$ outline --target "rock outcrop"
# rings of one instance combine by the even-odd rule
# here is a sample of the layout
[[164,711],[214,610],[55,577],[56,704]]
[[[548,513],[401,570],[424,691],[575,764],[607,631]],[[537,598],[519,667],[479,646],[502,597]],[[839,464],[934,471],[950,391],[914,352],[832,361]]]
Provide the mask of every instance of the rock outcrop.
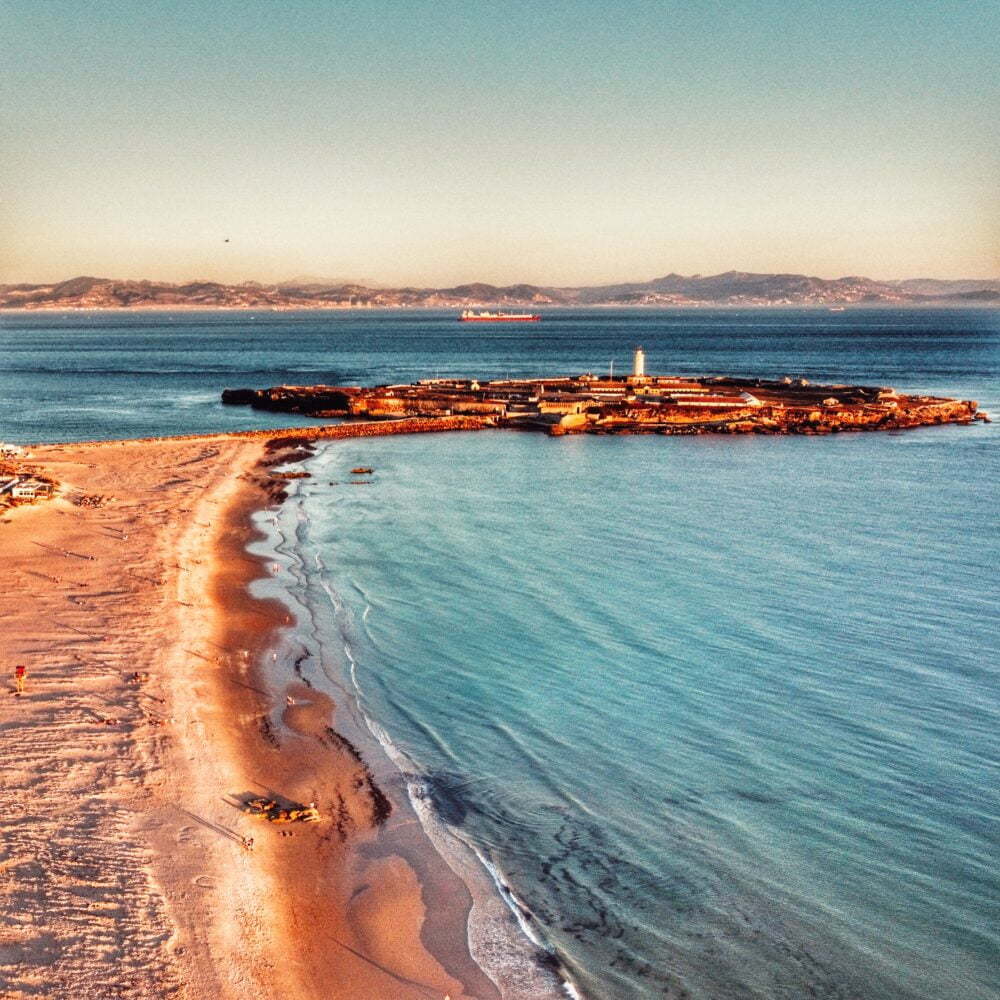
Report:
[[633,433],[685,434],[712,433],[823,434],[847,431],[896,430],[944,423],[965,424],[988,419],[975,401],[900,394],[888,387],[811,384],[803,379],[764,380],[720,377],[630,376],[615,381],[588,374],[548,379],[481,381],[473,379],[433,379],[412,384],[369,387],[301,386],[224,390],[223,402],[323,418],[337,417],[406,426],[421,420],[431,430],[433,422],[470,420],[474,426],[495,426],[546,431],[551,434],[586,433],[612,434]]

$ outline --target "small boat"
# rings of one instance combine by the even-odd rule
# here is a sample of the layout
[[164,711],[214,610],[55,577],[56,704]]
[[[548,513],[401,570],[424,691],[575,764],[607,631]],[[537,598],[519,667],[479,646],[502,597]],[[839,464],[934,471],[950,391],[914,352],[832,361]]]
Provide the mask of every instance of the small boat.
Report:
[[353,475],[369,475],[373,473],[373,468],[369,467],[359,467],[352,468],[351,473]]

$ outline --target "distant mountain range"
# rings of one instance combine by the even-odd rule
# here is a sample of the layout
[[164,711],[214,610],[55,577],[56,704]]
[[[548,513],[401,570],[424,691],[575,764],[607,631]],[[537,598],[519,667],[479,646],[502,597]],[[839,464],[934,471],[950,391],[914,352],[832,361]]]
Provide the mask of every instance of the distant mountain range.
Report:
[[0,284],[0,309],[237,308],[288,309],[375,307],[466,308],[484,306],[660,306],[733,305],[742,306],[884,304],[1000,304],[1000,280],[955,280],[917,279],[882,281],[857,276],[829,279],[793,274],[764,274],[730,271],[712,276],[670,274],[652,281],[580,287],[555,287],[524,284],[504,286],[476,283],[446,288],[392,288],[350,283],[330,283],[302,279],[274,284],[251,282],[231,284],[203,281],[180,284],[81,277],[53,284]]

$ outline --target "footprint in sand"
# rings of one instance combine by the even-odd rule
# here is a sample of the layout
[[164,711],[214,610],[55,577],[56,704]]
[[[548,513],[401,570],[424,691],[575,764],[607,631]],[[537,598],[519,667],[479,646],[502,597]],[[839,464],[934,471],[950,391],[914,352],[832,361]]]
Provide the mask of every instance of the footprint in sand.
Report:
[[185,845],[193,843],[197,844],[198,842],[195,836],[196,832],[194,826],[184,826],[179,829],[176,835],[178,844]]
[[194,885],[202,889],[208,890],[212,890],[216,888],[217,884],[216,878],[214,876],[202,874],[196,877],[192,880]]

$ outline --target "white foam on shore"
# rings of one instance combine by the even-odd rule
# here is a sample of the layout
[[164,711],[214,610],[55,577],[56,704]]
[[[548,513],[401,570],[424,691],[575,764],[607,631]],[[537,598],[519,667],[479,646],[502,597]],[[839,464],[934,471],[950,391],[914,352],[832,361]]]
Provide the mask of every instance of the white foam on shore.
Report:
[[[466,842],[467,847],[473,851],[485,870],[491,875],[496,889],[512,911],[524,935],[539,948],[551,954],[550,947],[538,932],[536,927],[529,923],[529,910],[523,901],[519,899],[512,888],[504,879],[498,867],[489,860],[480,849]],[[583,1000],[583,996],[564,969],[560,967],[560,985],[566,995],[575,1000]]]
[[[269,541],[277,534],[285,544],[281,546],[290,562],[297,562],[298,573],[291,565],[283,579],[269,581],[283,586],[292,602],[316,614],[309,602],[307,582],[317,583],[329,602],[342,641],[339,658],[344,681],[349,677],[354,702],[352,714],[364,727],[403,778],[411,806],[433,848],[468,888],[473,901],[467,923],[467,946],[474,961],[496,986],[503,1000],[582,1000],[582,994],[566,973],[537,926],[532,924],[528,908],[518,899],[494,863],[437,815],[419,767],[394,743],[385,728],[366,712],[364,694],[358,676],[358,663],[341,619],[351,614],[343,598],[324,576],[326,567],[318,551],[314,553],[315,568],[308,569],[298,530],[283,536],[275,520]],[[301,498],[302,483],[295,483],[296,517],[300,524],[309,519]],[[324,642],[315,630],[312,635],[321,661]],[[372,606],[366,601],[360,622],[367,622]]]
[[418,772],[412,760],[395,745],[383,727],[365,714],[369,731],[405,779],[409,800],[432,844],[451,869],[468,886],[473,902],[467,925],[467,942],[471,956],[495,984],[504,1000],[564,1000],[566,996],[579,1000],[581,994],[567,977],[539,960],[538,952],[555,956],[537,929],[529,923],[527,907],[518,899],[495,865],[453,828],[441,820],[432,804],[426,781]]

